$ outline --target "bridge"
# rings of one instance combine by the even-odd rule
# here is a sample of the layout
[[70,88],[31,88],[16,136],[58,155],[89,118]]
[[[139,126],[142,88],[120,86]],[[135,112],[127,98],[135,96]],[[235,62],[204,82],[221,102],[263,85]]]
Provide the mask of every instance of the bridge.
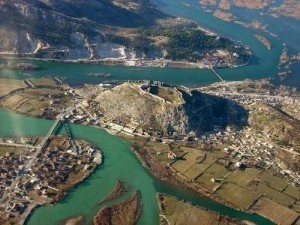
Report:
[[43,139],[41,143],[37,146],[36,151],[33,155],[32,158],[26,166],[27,169],[31,168],[31,167],[33,163],[37,158],[39,154],[40,154],[42,150],[45,146],[50,137],[63,117],[62,113],[61,115],[59,115],[55,121],[45,137]]
[[[73,109],[72,107],[68,107],[65,111],[57,116],[57,118],[46,135],[43,139],[41,143],[37,146],[33,146],[24,144],[4,143],[0,143],[0,145],[12,146],[19,147],[23,147],[34,148],[37,150],[36,151],[33,155],[31,160],[29,161],[25,167],[27,168],[25,169],[30,169],[37,158],[47,143],[47,142],[57,127],[60,121],[63,121],[65,115],[69,113]],[[6,199],[10,197],[10,194],[20,180],[23,175],[21,172],[15,179],[10,186],[5,192],[3,195],[0,199],[0,206],[2,203],[4,207],[8,204],[8,200],[6,203],[7,204],[3,204]]]
[[74,139],[74,137],[70,127],[69,123],[65,123],[64,126],[66,134],[68,137],[72,147],[74,148],[77,153],[77,154],[81,154],[81,150],[80,149],[76,143]]
[[49,138],[52,134],[56,128],[59,122],[63,119],[63,115],[59,115],[55,121],[45,137],[44,137],[42,141],[38,146],[42,149],[44,146],[45,148],[45,145],[47,142]]
[[224,79],[217,73],[213,67],[210,67],[210,68],[213,72],[221,81],[222,82],[224,82]]

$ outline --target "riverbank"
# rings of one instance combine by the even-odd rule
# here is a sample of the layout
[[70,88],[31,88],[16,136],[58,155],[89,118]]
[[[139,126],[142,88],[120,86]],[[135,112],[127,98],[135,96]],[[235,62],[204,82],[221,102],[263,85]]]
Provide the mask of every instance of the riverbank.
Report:
[[[149,171],[150,171],[152,175],[161,180],[169,183],[175,185],[180,185],[184,188],[189,188],[197,192],[202,195],[212,199],[220,203],[230,207],[234,209],[234,206],[228,202],[225,201],[217,196],[213,194],[208,190],[190,181],[181,175],[176,171],[170,167],[168,166],[164,166],[159,163],[146,151],[141,147],[136,145],[136,142],[135,144],[131,146],[132,151],[134,152],[141,162],[144,167]],[[130,143],[134,142],[131,138]],[[241,209],[236,209],[239,210]]]
[[[5,192],[1,191],[0,194],[1,198],[0,213],[2,218],[7,218],[0,224],[25,224],[27,219],[37,207],[50,204],[54,204],[62,200],[68,191],[76,186],[90,176],[102,162],[102,153],[91,147],[90,144],[84,141],[73,141],[71,144],[65,137],[56,137],[51,139],[48,143],[39,150],[39,145],[43,142],[42,138],[30,138],[26,137],[16,138],[1,138],[1,146],[0,167],[1,171],[10,171],[8,172],[3,172],[2,177],[6,180],[0,183],[0,186],[6,190]],[[80,154],[73,153],[71,145],[81,149]],[[19,168],[29,168],[27,169],[22,169],[22,176],[17,168],[13,167],[14,163],[18,163]],[[8,142],[11,146],[7,146]]]
[[[62,201],[52,206],[42,207],[38,207],[29,219],[26,225],[41,225],[39,224],[49,225],[58,224],[62,221],[75,215],[84,215],[86,223],[91,223],[93,218],[98,210],[97,204],[102,199],[110,192],[118,179],[122,178],[129,186],[135,190],[141,190],[143,210],[139,222],[144,225],[148,225],[158,224],[158,214],[157,203],[155,197],[155,192],[160,192],[169,194],[178,197],[178,198],[231,217],[245,219],[255,221],[259,224],[273,224],[257,215],[244,213],[227,207],[208,198],[203,197],[196,192],[179,185],[174,185],[162,182],[152,177],[148,171],[142,168],[140,162],[130,150],[128,143],[101,130],[90,127],[75,125],[70,125],[75,138],[86,140],[101,149],[105,155],[107,160],[104,161],[104,166],[100,168],[85,181],[66,195]],[[0,129],[1,136],[15,136],[15,134],[23,136],[35,136],[38,134],[45,134],[51,125],[51,121],[39,119],[31,118],[1,110],[0,109],[2,127],[6,125],[12,119],[18,122],[18,133],[15,133],[14,127],[9,127],[9,129]],[[51,221],[47,220],[51,216]],[[34,127],[34,129],[29,128]]]
[[195,206],[187,202],[184,202],[172,196],[160,193],[157,193],[157,201],[159,205],[160,211],[160,224],[163,225],[181,224],[196,225],[203,224],[216,224],[229,225],[233,224],[240,225],[246,225],[255,224],[248,222],[246,222],[228,217],[221,215],[209,210],[204,209],[200,207]]
[[120,180],[118,180],[112,191],[103,199],[98,203],[100,205],[106,203],[108,201],[114,200],[115,199],[119,197],[130,190],[128,189],[130,188],[126,187],[125,183]]
[[[76,187],[86,180],[92,173],[94,173],[98,166],[100,166],[102,163],[102,154],[100,151],[95,155],[97,155],[96,157],[101,160],[94,160],[95,163],[96,161],[96,165],[91,168],[88,173],[85,174],[82,178],[78,180],[70,186],[69,186],[65,189],[59,193],[58,197],[54,199],[55,200],[50,203],[44,204],[37,204],[33,205],[28,209],[30,209],[26,215],[25,215],[23,220],[20,221],[20,224],[24,225],[27,224],[28,220],[33,213],[40,207],[47,205],[53,205],[59,202],[64,199],[67,193],[72,189]],[[81,219],[78,219],[78,222],[81,222]],[[73,221],[69,221],[71,225],[73,222]]]
[[21,63],[6,63],[6,64],[4,63],[0,64],[0,69],[15,70],[21,70],[30,71],[37,70],[41,69],[41,68],[33,64],[29,63],[25,63],[19,62]]
[[124,225],[136,225],[141,214],[142,210],[140,202],[140,194],[137,190],[130,198],[119,203],[117,203],[111,206],[106,207],[100,210],[94,218],[93,221],[93,225],[108,225],[106,224],[117,225],[121,224]]
[[[47,59],[28,57],[16,56],[18,57],[6,56],[0,56],[0,59],[9,60],[29,60],[45,62],[67,63],[76,64],[104,65],[111,66],[139,67],[159,67],[166,68],[164,67],[175,68],[184,68],[189,69],[193,68],[206,69],[210,69],[211,67],[218,68],[235,68],[247,66],[250,62],[251,57],[252,59],[252,55],[251,53],[249,59],[245,62],[239,64],[223,63],[212,63],[214,62],[207,63],[211,60],[207,59],[204,59],[198,62],[181,61],[177,61],[162,59],[149,60],[135,59],[99,59],[95,60],[89,59],[78,59],[74,60],[68,59]],[[103,76],[106,77],[108,76]]]

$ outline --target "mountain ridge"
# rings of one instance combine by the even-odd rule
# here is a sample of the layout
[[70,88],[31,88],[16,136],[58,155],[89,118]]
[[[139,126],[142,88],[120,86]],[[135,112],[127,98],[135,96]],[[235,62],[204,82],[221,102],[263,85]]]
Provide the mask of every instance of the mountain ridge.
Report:
[[76,1],[72,0],[12,0],[0,0],[0,13],[2,17],[0,21],[0,56],[20,56],[49,59],[64,59],[75,60],[79,59],[96,60],[129,60],[154,59],[196,62],[207,57],[207,51],[210,51],[209,59],[220,66],[243,65],[248,61],[251,54],[246,48],[230,40],[206,33],[194,22],[181,18],[176,18],[163,13],[149,0],[128,1],[118,0],[93,0],[89,1],[85,0]]

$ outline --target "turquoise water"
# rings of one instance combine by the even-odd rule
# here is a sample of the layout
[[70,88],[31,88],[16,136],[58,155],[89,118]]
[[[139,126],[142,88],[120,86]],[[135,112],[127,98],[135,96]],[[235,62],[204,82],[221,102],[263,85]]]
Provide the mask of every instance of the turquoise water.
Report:
[[[70,85],[81,85],[84,83],[100,83],[104,81],[121,80],[157,80],[173,84],[180,85],[178,84],[191,86],[215,82],[219,80],[210,70],[188,69],[164,68],[148,68],[126,67],[114,66],[92,65],[83,64],[61,63],[52,62],[30,61],[40,66],[42,70],[21,72],[9,70],[0,70],[0,77],[4,78],[27,79],[31,77],[56,76],[65,78]],[[86,75],[89,73],[100,73],[98,72],[111,74],[111,77],[107,78],[96,77]]]
[[[212,14],[204,12],[201,8],[198,0],[184,0],[186,1],[174,0],[170,1],[166,0],[154,0],[164,12],[173,15],[184,17],[193,20],[205,28],[207,28],[223,36],[237,40],[241,40],[245,44],[250,47],[254,55],[250,65],[245,67],[230,69],[225,69],[219,70],[225,80],[242,80],[246,78],[250,78],[255,79],[271,77],[274,78],[278,78],[278,71],[277,67],[282,49],[282,45],[281,41],[273,37],[269,37],[273,47],[270,51],[263,46],[254,36],[255,32],[252,30],[233,23],[226,22],[222,20],[215,18]],[[185,6],[187,2],[189,6]]]
[[[279,80],[277,67],[279,62],[279,58],[283,47],[282,42],[287,43],[291,52],[295,53],[299,52],[300,48],[299,38],[300,32],[298,21],[283,17],[277,20],[269,16],[260,17],[257,11],[240,10],[244,17],[250,21],[254,18],[259,18],[269,25],[268,29],[279,36],[275,37],[261,31],[248,29],[242,26],[215,18],[212,14],[204,12],[201,8],[198,0],[187,0],[183,1],[179,0],[154,0],[165,13],[188,18],[209,29],[223,36],[237,40],[241,40],[250,47],[254,55],[248,66],[233,69],[225,68],[217,70],[225,80],[243,80],[247,78],[254,79],[268,78],[270,77],[277,81]],[[176,85],[195,86],[216,82],[218,79],[210,70],[204,69],[150,68],[125,67],[63,63],[32,61],[43,69],[36,71],[22,71],[0,70],[0,78],[12,78],[25,79],[29,77],[57,76],[66,78],[71,85],[80,85],[83,83],[100,83],[104,81],[121,80],[157,80]],[[271,50],[266,49],[254,36],[254,34],[261,34],[267,37],[273,46]],[[287,84],[300,86],[299,77],[299,72],[294,65],[292,74],[288,80]],[[108,73],[112,75],[110,78],[104,78],[89,76],[86,74],[91,73]],[[186,6],[187,2],[191,7]]]
[[[109,193],[118,179],[122,179],[131,187],[131,191],[139,190],[141,192],[143,209],[139,224],[144,225],[153,225],[158,224],[158,206],[156,200],[156,192],[166,193],[199,206],[233,217],[254,222],[265,225],[273,224],[268,220],[258,215],[245,213],[228,207],[202,196],[196,192],[162,182],[152,177],[143,167],[135,155],[131,150],[127,142],[117,137],[110,135],[102,130],[90,127],[75,125],[71,125],[72,132],[76,138],[87,140],[102,150],[105,159],[103,164],[89,177],[83,182],[69,192],[63,200],[53,206],[42,206],[37,209],[28,220],[27,225],[54,225],[58,224],[65,219],[77,215],[83,215],[86,220],[86,224],[90,224],[93,217],[99,209],[98,202]],[[52,121],[28,117],[0,109],[0,136],[32,136],[45,135],[51,126]],[[10,126],[16,122],[19,126]]]
[[[48,62],[32,61],[43,69],[36,71],[29,71],[23,72],[7,70],[0,70],[0,77],[24,79],[28,78],[27,74],[34,77],[41,77],[46,75],[51,76],[58,76],[66,78],[71,85],[80,85],[83,83],[99,83],[104,81],[119,80],[157,80],[176,85],[197,86],[214,82],[219,81],[217,77],[210,70],[204,69],[187,69],[165,68],[144,68],[95,65],[77,64]],[[243,80],[247,78],[254,79],[266,78],[271,77],[278,80],[278,71],[277,67],[282,49],[282,43],[278,38],[268,37],[272,43],[272,51],[267,50],[260,42],[255,39],[253,31],[235,24],[225,22],[216,18],[209,14],[203,12],[197,0],[184,1],[188,3],[193,7],[186,7],[183,1],[175,0],[170,1],[164,0],[159,0],[159,6],[168,14],[180,16],[188,18],[198,22],[201,26],[208,27],[212,30],[224,36],[238,40],[241,40],[250,47],[254,55],[248,66],[230,69],[231,68],[218,69],[218,71],[225,80]],[[91,72],[102,73],[107,73],[111,74],[111,78],[103,78],[90,76],[86,75]]]
[[[253,221],[258,224],[267,225],[272,223],[262,217],[241,212],[227,207],[204,197],[195,192],[161,182],[153,178],[142,166],[130,149],[128,143],[101,130],[93,128],[74,125],[70,125],[75,137],[85,139],[102,149],[105,157],[104,164],[97,169],[88,179],[69,192],[64,200],[55,205],[38,208],[30,218],[27,225],[54,225],[69,217],[80,214],[85,216],[87,225],[99,209],[98,202],[108,194],[118,179],[124,179],[132,187],[132,191],[139,189],[142,195],[143,213],[140,220],[140,225],[158,224],[158,209],[155,196],[156,191],[167,193],[200,206],[237,218]],[[0,70],[0,78],[7,78],[26,79],[30,77],[55,76],[63,77],[72,85],[82,85],[82,83],[100,83],[104,81],[119,80],[157,80],[176,85],[197,86],[218,81],[217,77],[209,70],[164,68],[136,68],[78,64],[31,61],[42,68],[37,71],[22,71]],[[225,80],[242,80],[246,78],[257,79],[271,77],[278,81],[278,71],[277,67],[282,49],[282,35],[278,38],[267,36],[272,44],[272,51],[268,50],[254,38],[253,34],[258,33],[235,24],[225,22],[216,18],[202,10],[197,0],[188,0],[184,1],[176,0],[155,0],[166,13],[185,17],[191,19],[208,28],[224,36],[239,40],[241,40],[251,48],[255,56],[249,66],[231,69],[217,69]],[[31,118],[11,113],[0,109],[0,136],[28,136],[45,135],[53,121]],[[112,77],[108,78],[100,78],[86,75],[91,72],[111,73]],[[290,84],[300,83],[297,74],[288,79]],[[294,48],[297,52],[297,44],[292,36],[287,38],[290,44],[294,43]],[[296,27],[298,23],[290,23],[288,19],[284,19],[282,23],[286,23]],[[185,7],[184,2],[189,4],[193,7]],[[298,64],[295,68],[300,68]],[[282,34],[287,31],[283,30]]]
[[[206,13],[201,7],[198,0],[186,0],[182,1],[178,0],[154,0],[163,11],[169,14],[188,18],[195,21],[202,26],[224,36],[242,41],[250,47],[255,56],[250,65],[242,68],[232,69],[225,69],[219,70],[225,80],[242,80],[245,78],[255,79],[272,77],[277,85],[279,83],[278,74],[278,68],[279,59],[283,47],[283,43],[286,43],[288,54],[297,54],[300,50],[300,44],[299,40],[300,34],[300,21],[298,20],[282,16],[276,19],[267,13],[260,14],[261,10],[251,10],[244,8],[232,6],[231,11],[240,18],[243,22],[251,22],[256,19],[267,26],[267,30],[277,35],[276,37],[272,36],[264,31],[249,29],[237,24],[224,21],[213,16],[212,13]],[[300,88],[300,82],[299,63],[294,63],[297,64],[291,67],[292,72],[286,80],[281,83]],[[271,43],[272,48],[269,52],[254,36],[255,34],[264,35]],[[275,4],[282,2],[277,0]]]

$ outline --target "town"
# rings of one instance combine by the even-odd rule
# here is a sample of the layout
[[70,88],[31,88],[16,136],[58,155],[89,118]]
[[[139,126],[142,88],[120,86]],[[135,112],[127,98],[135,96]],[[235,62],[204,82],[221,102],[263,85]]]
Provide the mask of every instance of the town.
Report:
[[[262,84],[254,82],[238,82],[230,83],[223,81],[219,83],[194,89],[181,86],[172,86],[160,82],[143,80],[145,81],[121,81],[101,83],[97,85],[88,84],[75,88],[61,82],[56,87],[56,94],[49,95],[53,90],[42,89],[37,86],[32,90],[41,93],[38,99],[43,103],[40,113],[41,117],[47,116],[55,121],[47,136],[43,138],[1,139],[0,146],[16,149],[23,148],[21,154],[6,152],[2,157],[1,189],[6,191],[2,194],[1,203],[2,217],[25,218],[36,205],[53,203],[61,198],[70,185],[78,182],[95,168],[102,160],[101,154],[88,144],[73,139],[69,123],[75,123],[103,129],[109,133],[127,139],[146,151],[144,153],[134,150],[141,160],[148,163],[149,158],[142,154],[149,154],[152,159],[170,169],[179,180],[204,194],[213,195],[230,205],[245,210],[254,210],[267,199],[261,198],[261,194],[273,200],[273,204],[279,204],[283,212],[291,213],[291,220],[296,218],[298,214],[286,207],[297,207],[299,196],[300,177],[299,170],[299,144],[295,124],[299,123],[300,101],[296,91],[264,87],[256,88]],[[216,123],[211,130],[199,133],[194,132],[184,133],[176,131],[166,132],[157,129],[153,126],[146,126],[132,119],[115,116],[111,111],[121,107],[122,102],[118,103],[106,101],[107,97],[117,101],[112,93],[116,89],[123,91],[121,95],[131,95],[133,91],[143,98],[151,98],[165,106],[181,103],[182,92],[192,96],[195,91],[208,96],[215,96],[221,99],[225,99],[244,108],[247,115],[241,118],[244,125],[240,127],[232,126],[222,127]],[[51,138],[59,124],[63,124],[67,137],[66,141],[56,141]],[[243,201],[239,201],[231,194],[236,192],[243,197],[247,192],[250,196]],[[77,171],[82,171],[78,174],[84,174],[79,180],[71,175]],[[208,103],[199,108],[210,108],[212,103]],[[8,94],[3,100],[13,98],[13,94]],[[253,190],[255,183],[260,192]],[[5,170],[8,161],[11,169]],[[30,93],[31,87],[22,91]],[[46,103],[43,95],[48,96]],[[264,210],[263,215],[270,217]],[[20,106],[17,110],[24,110]]]
[[68,189],[80,182],[92,172],[102,161],[102,155],[100,151],[84,141],[72,140],[68,138],[56,136],[57,137],[48,137],[43,147],[43,137],[0,138],[0,170],[1,174],[0,185],[0,218],[22,224],[34,208],[39,205],[54,203],[62,198]]
[[[148,138],[152,141],[164,143],[168,144],[178,142],[192,142],[199,146],[210,148],[209,146],[220,148],[224,151],[230,153],[231,156],[238,156],[241,164],[261,167],[288,177],[290,182],[297,187],[300,185],[300,178],[299,171],[288,164],[284,157],[279,157],[279,153],[285,152],[295,158],[295,163],[300,155],[293,147],[288,148],[272,142],[270,133],[264,136],[263,131],[258,131],[249,126],[241,130],[228,129],[224,131],[217,126],[211,131],[198,136],[194,134],[182,134],[175,132],[172,135],[150,129],[140,128],[139,123],[124,123],[120,120],[109,118],[100,110],[96,110],[96,106],[92,99],[98,94],[110,90],[123,82],[116,82],[114,83],[105,83],[97,85],[85,85],[84,87],[74,89],[69,86],[67,92],[74,96],[74,107],[68,109],[64,118],[73,123],[77,123],[99,127],[104,129],[113,134],[124,134],[132,137],[137,136]],[[290,106],[299,105],[299,97],[286,95],[284,96],[275,93],[271,94],[267,91],[259,93],[239,93],[230,86],[225,83],[221,82],[218,88],[216,85],[199,88],[201,92],[218,96],[232,100],[245,107],[249,110],[250,115],[264,109],[265,105],[272,107],[270,110],[278,106],[284,107],[291,110],[294,110],[293,115],[299,115],[300,108]],[[51,105],[52,108],[44,109],[48,111],[52,109],[54,114],[58,114],[62,111]],[[147,80],[136,83],[142,87],[149,84]],[[153,85],[161,85],[161,82],[152,82]],[[260,103],[266,104],[259,107]]]
[[[241,162],[250,166],[259,166],[274,171],[278,171],[288,177],[291,183],[296,186],[300,186],[300,175],[297,169],[290,168],[279,158],[277,153],[284,151],[292,156],[299,157],[300,153],[295,151],[293,147],[289,148],[275,144],[270,139],[271,134],[264,135],[261,131],[254,130],[250,125],[246,129],[238,130],[232,130],[229,128],[225,131],[216,126],[213,131],[203,133],[200,137],[193,134],[180,134],[175,131],[172,135],[150,129],[141,129],[138,123],[131,122],[126,124],[119,120],[106,117],[100,110],[95,110],[96,107],[92,100],[97,94],[110,90],[123,82],[116,82],[114,83],[105,83],[97,85],[85,85],[84,87],[75,89],[68,87],[67,93],[73,95],[74,101],[74,107],[65,109],[66,114],[64,118],[73,123],[77,123],[99,127],[104,129],[113,134],[125,134],[133,137],[138,136],[148,138],[153,141],[164,143],[187,142],[193,142],[201,146],[212,146],[222,148],[225,152],[229,152],[233,156],[238,155]],[[286,95],[284,96],[275,93],[272,95],[267,91],[259,93],[246,93],[238,92],[225,82],[221,82],[218,86],[208,86],[197,89],[204,93],[211,94],[232,100],[245,107],[249,110],[250,114],[260,110],[256,108],[256,104],[262,103],[272,107],[280,106],[294,111],[293,115],[299,115],[300,108],[289,106],[299,106],[299,97]],[[44,109],[48,112],[52,110],[54,115],[62,112],[53,103],[50,108]],[[141,86],[149,85],[149,81],[141,81],[136,83]],[[161,82],[152,82],[153,85],[161,85]],[[265,106],[260,106],[261,110]],[[251,157],[251,161],[246,159]]]

